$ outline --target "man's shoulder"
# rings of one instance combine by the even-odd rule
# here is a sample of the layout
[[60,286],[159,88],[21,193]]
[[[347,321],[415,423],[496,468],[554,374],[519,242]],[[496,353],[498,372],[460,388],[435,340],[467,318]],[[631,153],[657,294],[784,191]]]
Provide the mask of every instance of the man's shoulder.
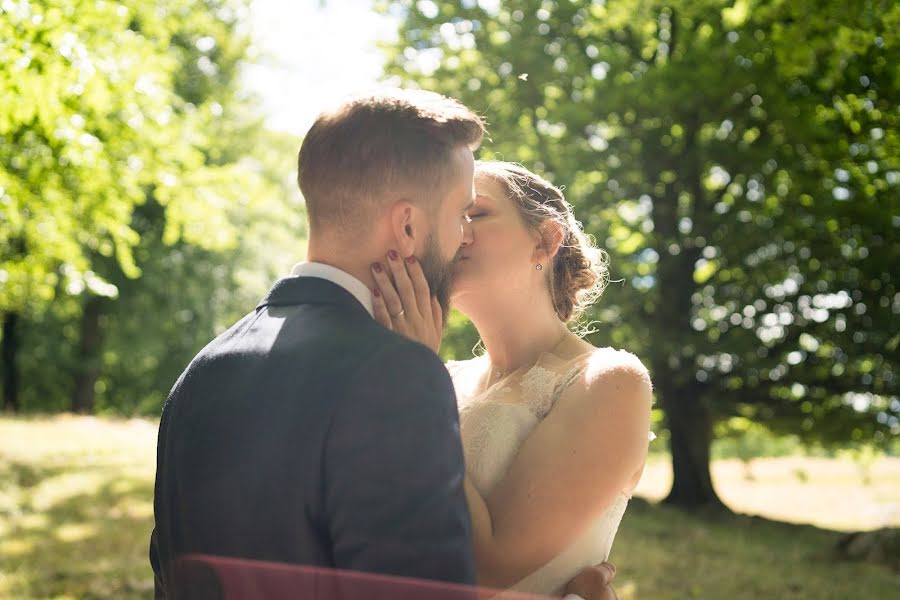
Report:
[[198,355],[223,353],[244,353],[250,348],[278,351],[293,352],[302,347],[316,346],[325,352],[340,348],[345,351],[364,350],[369,346],[382,346],[385,340],[396,335],[377,324],[365,311],[349,311],[341,307],[322,304],[299,304],[287,306],[266,306],[250,312],[212,340]]
[[367,314],[361,313],[348,314],[342,311],[324,308],[315,312],[299,313],[285,323],[285,337],[297,346],[313,347],[318,357],[325,360],[355,363],[357,368],[363,368],[368,364],[379,365],[392,364],[399,360],[410,360],[417,364],[441,364],[439,358],[427,347],[385,328]]
[[202,380],[226,372],[225,378],[263,376],[267,380],[296,381],[305,385],[327,380],[334,393],[356,382],[362,386],[379,381],[379,386],[412,386],[424,379],[433,385],[443,380],[449,381],[449,375],[438,356],[427,347],[383,327],[367,314],[352,314],[320,306],[308,308],[289,307],[250,313],[214,339],[196,355],[182,377],[198,377]]
[[362,366],[373,373],[386,375],[405,374],[406,378],[421,373],[446,377],[449,381],[449,375],[440,358],[429,348],[421,344],[382,328],[388,335],[381,335],[377,343],[368,348]]
[[424,395],[448,399],[455,409],[455,397],[450,376],[439,357],[427,347],[384,328],[373,321],[373,336],[368,339],[362,352],[356,355],[354,365],[348,374],[346,390],[348,401],[361,396],[364,402],[379,397],[391,403],[404,403]]
[[335,422],[361,423],[365,427],[397,431],[408,425],[417,427],[426,422],[446,424],[454,423],[458,420],[456,397],[450,376],[438,356],[425,346],[393,334],[383,337],[384,345],[361,356],[352,370],[348,371],[338,391],[332,396]]

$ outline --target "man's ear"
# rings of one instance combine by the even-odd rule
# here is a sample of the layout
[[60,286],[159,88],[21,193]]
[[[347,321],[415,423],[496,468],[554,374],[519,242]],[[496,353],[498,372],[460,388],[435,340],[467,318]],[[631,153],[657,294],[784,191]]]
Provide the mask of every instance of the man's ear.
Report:
[[537,242],[534,255],[534,262],[548,261],[552,260],[558,252],[564,240],[565,235],[562,226],[558,223],[552,220],[547,220],[542,223],[536,236]]
[[417,211],[415,206],[407,200],[398,200],[392,206],[390,212],[390,226],[393,237],[394,248],[404,257],[414,254],[415,246],[419,232],[417,226],[415,216]]

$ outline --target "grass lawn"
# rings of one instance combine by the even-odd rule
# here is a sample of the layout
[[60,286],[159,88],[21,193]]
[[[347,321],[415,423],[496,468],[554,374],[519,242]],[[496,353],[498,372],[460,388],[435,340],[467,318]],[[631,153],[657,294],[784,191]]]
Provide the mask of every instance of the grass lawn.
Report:
[[[900,501],[900,459],[882,459],[871,468],[871,485],[863,485],[853,462],[798,457],[787,459],[760,459],[751,464],[752,480],[746,479],[744,466],[732,460],[715,463],[713,473],[722,498],[736,511],[764,515],[767,519],[739,515],[706,519],[635,498],[626,514],[610,558],[618,566],[617,587],[621,600],[702,598],[717,599],[878,599],[896,597],[900,575],[884,567],[835,561],[829,551],[844,530],[897,526]],[[156,423],[145,420],[112,420],[68,416],[47,418],[0,418],[0,598],[150,598],[153,584],[146,549],[151,526]],[[637,493],[656,500],[665,493],[671,474],[663,460],[650,463]]]

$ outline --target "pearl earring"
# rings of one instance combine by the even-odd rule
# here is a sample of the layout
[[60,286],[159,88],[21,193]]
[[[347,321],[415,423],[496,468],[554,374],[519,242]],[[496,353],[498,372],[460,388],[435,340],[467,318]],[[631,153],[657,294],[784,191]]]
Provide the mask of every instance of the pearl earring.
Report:
[[535,269],[539,271],[543,269],[543,268],[542,264],[538,263],[535,267]]

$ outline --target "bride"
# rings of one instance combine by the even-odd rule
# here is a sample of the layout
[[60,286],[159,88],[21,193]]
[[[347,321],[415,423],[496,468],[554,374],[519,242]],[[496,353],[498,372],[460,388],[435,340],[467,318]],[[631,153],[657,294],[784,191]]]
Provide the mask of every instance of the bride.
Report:
[[[538,594],[562,595],[565,586],[582,568],[605,561],[632,492],[641,477],[648,447],[652,387],[647,370],[633,354],[610,348],[595,348],[567,327],[601,294],[608,276],[606,256],[583,233],[560,189],[519,165],[502,162],[479,162],[475,170],[476,203],[468,214],[471,230],[454,263],[452,304],[471,319],[484,343],[485,353],[469,360],[447,363],[456,389],[467,474],[465,487],[472,520],[475,557],[480,585]],[[380,291],[372,297],[378,321],[437,350],[444,321],[438,302],[430,302],[431,310],[408,310],[413,306],[428,307],[430,292],[417,262],[390,261],[394,283],[382,272],[373,272]]]

